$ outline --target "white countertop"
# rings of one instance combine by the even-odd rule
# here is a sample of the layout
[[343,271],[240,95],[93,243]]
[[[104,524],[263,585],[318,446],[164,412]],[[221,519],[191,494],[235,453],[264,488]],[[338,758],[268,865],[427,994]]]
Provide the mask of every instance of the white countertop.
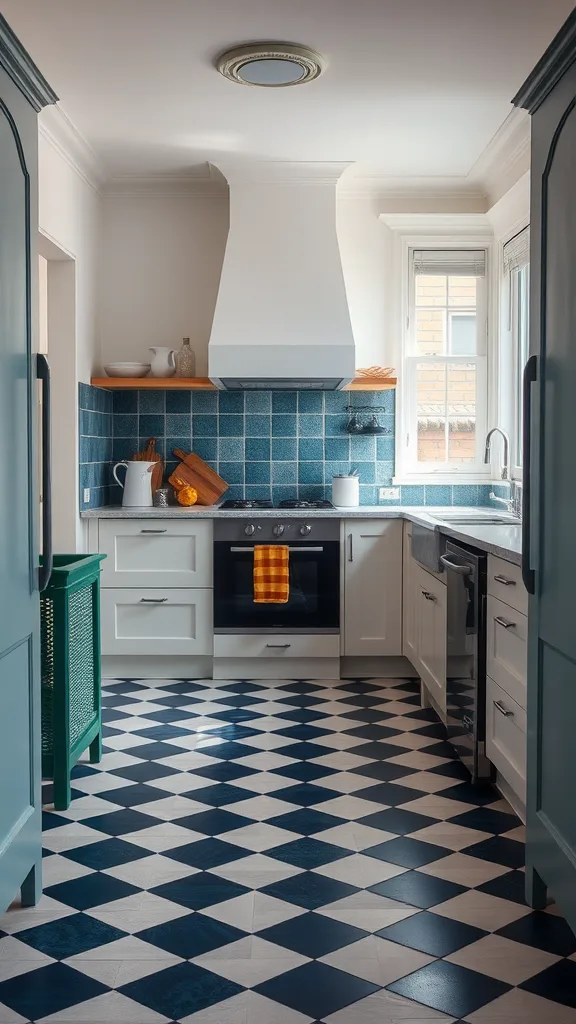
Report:
[[[460,525],[438,522],[442,512],[456,512],[456,507],[445,508],[398,506],[360,506],[352,508],[310,509],[257,509],[223,510],[218,506],[194,506],[185,508],[170,506],[166,508],[124,508],[117,505],[81,512],[82,519],[123,519],[164,518],[183,519],[206,518],[327,518],[348,519],[357,518],[394,519],[399,518],[409,520],[519,565],[521,561],[521,526],[515,523],[498,525]],[[463,515],[476,512],[476,508],[458,507],[457,511]]]

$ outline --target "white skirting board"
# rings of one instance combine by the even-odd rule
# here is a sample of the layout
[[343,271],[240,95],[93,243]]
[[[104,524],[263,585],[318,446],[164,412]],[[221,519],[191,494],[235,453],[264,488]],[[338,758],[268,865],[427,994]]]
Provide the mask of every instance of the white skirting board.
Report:
[[418,674],[413,667],[408,659],[402,656],[392,657],[363,656],[347,657],[342,656],[340,660],[340,678],[356,678],[367,677],[391,679],[417,678]]
[[495,783],[496,787],[501,794],[507,801],[524,824],[526,821],[526,808],[519,796],[515,792],[503,776],[497,770]]
[[104,655],[102,659],[102,678],[187,679],[233,679],[238,678],[299,679],[329,679],[370,678],[393,679],[415,678],[417,674],[408,659],[401,657],[348,657],[264,658],[227,657],[156,655]]
[[133,679],[212,679],[213,657],[205,656],[190,657],[186,656],[166,656],[142,655],[138,656],[128,655],[111,655],[102,657],[102,679],[110,678],[119,679],[124,678]]
[[334,658],[270,658],[258,657],[254,658],[218,657],[213,660],[213,680],[226,679],[325,679],[338,680],[340,676],[340,658]]

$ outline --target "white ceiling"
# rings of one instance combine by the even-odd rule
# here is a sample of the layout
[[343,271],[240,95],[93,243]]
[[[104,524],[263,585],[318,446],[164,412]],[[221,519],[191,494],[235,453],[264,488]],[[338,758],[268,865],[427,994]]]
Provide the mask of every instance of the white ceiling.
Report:
[[[465,176],[509,112],[511,98],[574,6],[572,0],[305,0],[0,0],[0,9],[60,97],[63,109],[100,156],[111,175],[178,172],[202,162],[233,154],[275,160],[320,161],[357,161],[374,173],[395,176]],[[226,81],[213,68],[213,59],[221,50],[242,42],[269,39],[307,44],[327,57],[329,67],[320,79],[305,86],[275,90],[245,88]]]

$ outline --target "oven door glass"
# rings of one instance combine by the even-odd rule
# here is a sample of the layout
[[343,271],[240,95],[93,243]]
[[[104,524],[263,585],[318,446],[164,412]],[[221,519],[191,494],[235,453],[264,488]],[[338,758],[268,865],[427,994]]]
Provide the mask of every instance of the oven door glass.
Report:
[[289,559],[290,575],[290,597],[286,604],[259,604],[254,602],[253,583],[253,545],[218,541],[214,546],[214,628],[220,631],[235,630],[247,631],[264,629],[294,631],[339,630],[339,543],[335,541],[308,544],[304,542],[291,547]]

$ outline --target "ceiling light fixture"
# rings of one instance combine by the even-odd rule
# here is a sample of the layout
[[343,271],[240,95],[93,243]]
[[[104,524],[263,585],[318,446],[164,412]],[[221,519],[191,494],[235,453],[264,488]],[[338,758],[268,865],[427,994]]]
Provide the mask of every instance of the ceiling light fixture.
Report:
[[238,84],[271,88],[291,86],[311,81],[319,76],[325,68],[325,62],[319,54],[307,47],[290,44],[274,42],[270,43],[245,44],[226,51],[217,58],[216,67],[223,76]]

